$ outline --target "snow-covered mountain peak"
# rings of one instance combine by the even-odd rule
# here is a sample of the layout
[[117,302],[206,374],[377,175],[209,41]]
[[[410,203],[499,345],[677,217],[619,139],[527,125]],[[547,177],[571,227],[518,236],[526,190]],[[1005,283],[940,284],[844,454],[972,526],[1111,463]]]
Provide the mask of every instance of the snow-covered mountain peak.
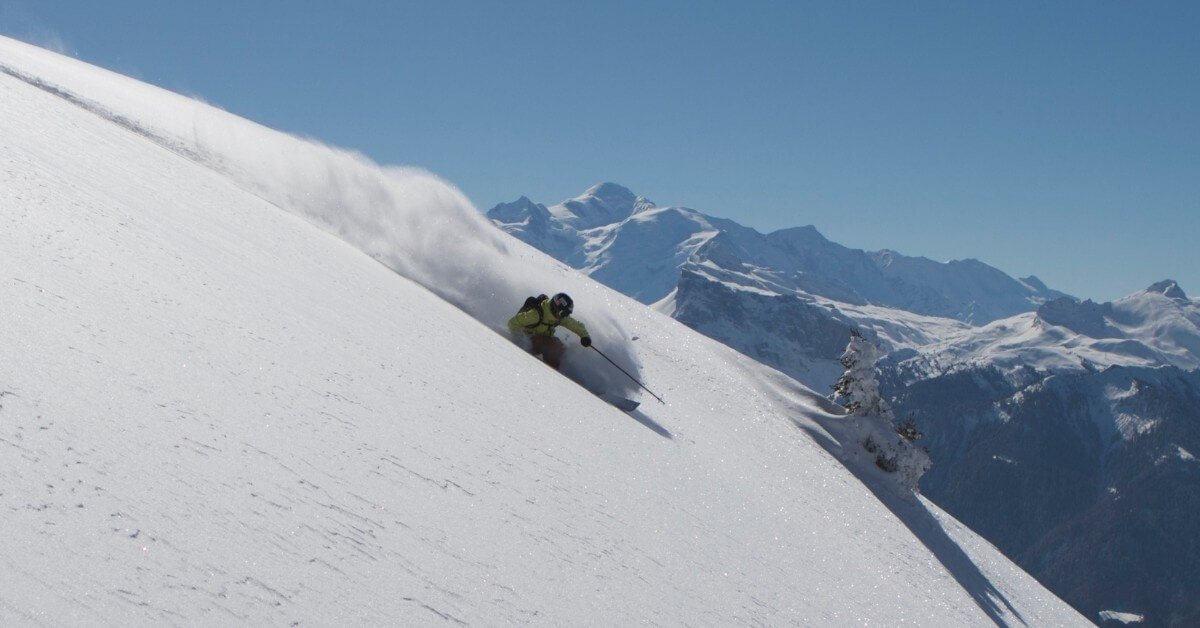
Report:
[[1145,291],[1149,293],[1160,294],[1169,298],[1184,301],[1189,299],[1177,282],[1173,280],[1168,279],[1155,283]]
[[1104,338],[1115,337],[1120,333],[1109,325],[1108,320],[1113,310],[1111,303],[1098,304],[1090,300],[1080,301],[1065,297],[1044,303],[1037,311],[1037,318],[1050,325],[1063,327],[1091,338]]
[[585,230],[620,222],[637,212],[655,207],[654,203],[615,183],[604,182],[590,188],[580,196],[549,208],[550,213],[564,223],[578,230]]
[[545,207],[535,203],[526,196],[522,196],[515,201],[508,203],[501,203],[488,212],[488,217],[499,222],[510,224],[523,222],[533,216],[549,218],[549,213]]
[[881,267],[888,268],[893,264],[897,257],[904,257],[896,251],[889,249],[883,249],[876,252],[876,258],[880,263]]
[[653,207],[654,203],[634,193],[624,186],[611,182],[601,182],[591,187],[573,200],[583,202],[597,201],[606,205],[619,212],[627,211],[631,212],[641,206]]
[[1190,320],[1193,325],[1200,326],[1200,302],[1190,300],[1176,282],[1168,280],[1157,283],[1144,290],[1132,294],[1113,302],[1112,307],[1119,317],[1120,322],[1126,325],[1149,326],[1180,317]]
[[1019,281],[1026,285],[1032,292],[1045,293],[1050,292],[1050,290],[1043,281],[1033,275],[1024,278],[1020,278]]
[[829,240],[813,225],[801,226],[781,229],[770,233],[765,237],[770,241],[790,248],[793,250],[820,249],[834,244]]

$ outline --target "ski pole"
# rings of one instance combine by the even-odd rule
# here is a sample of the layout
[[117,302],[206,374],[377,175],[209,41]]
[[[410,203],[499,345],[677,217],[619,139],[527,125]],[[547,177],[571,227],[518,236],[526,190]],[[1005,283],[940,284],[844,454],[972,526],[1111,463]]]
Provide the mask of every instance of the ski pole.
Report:
[[624,369],[618,365],[606,355],[593,345],[590,345],[592,349],[596,350],[602,357],[636,383],[644,390],[661,403],[665,405],[665,401],[660,397],[654,393],[639,381],[631,375]]

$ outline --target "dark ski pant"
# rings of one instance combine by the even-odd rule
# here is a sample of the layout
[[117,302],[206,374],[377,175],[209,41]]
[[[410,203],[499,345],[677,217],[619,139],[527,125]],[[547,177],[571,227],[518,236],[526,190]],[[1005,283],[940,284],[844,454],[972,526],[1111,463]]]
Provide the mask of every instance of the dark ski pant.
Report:
[[541,355],[544,362],[548,365],[556,369],[560,366],[562,357],[565,351],[565,345],[560,339],[553,335],[533,335],[530,337],[531,343],[531,347],[530,352],[534,355]]

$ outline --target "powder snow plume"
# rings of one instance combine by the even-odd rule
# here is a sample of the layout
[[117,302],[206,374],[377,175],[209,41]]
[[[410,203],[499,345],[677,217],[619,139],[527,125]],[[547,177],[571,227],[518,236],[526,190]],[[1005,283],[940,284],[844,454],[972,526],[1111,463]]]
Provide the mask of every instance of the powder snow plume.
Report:
[[[196,100],[7,39],[6,52],[34,75],[0,64],[0,71],[34,84],[205,165],[280,208],[316,224],[470,314],[484,325],[506,334],[505,323],[529,294],[569,292],[577,303],[576,315],[586,323],[596,343],[611,358],[637,377],[638,363],[615,313],[626,306],[624,298],[496,229],[458,189],[423,168],[382,166],[357,153],[279,132]],[[631,395],[638,388],[591,351],[571,351],[563,369],[591,389]],[[454,333],[433,320],[422,323],[442,333]]]

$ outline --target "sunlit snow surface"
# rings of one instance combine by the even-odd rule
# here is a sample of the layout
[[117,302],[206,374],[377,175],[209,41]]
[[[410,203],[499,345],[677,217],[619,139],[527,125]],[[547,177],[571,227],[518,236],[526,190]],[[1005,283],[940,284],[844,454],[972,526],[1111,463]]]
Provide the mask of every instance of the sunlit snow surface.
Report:
[[[6,39],[0,39],[0,427],[0,625],[380,624],[715,625],[763,624],[1083,625],[1086,621],[937,507],[898,491],[837,440],[839,420],[817,395],[548,259],[491,228],[455,188],[419,170],[380,168],[355,155],[282,135],[182,97]],[[497,330],[526,292],[567,290],[602,347],[669,403],[642,396],[640,412],[623,414],[533,359]],[[638,396],[600,358],[574,344],[568,357],[578,380]]]

